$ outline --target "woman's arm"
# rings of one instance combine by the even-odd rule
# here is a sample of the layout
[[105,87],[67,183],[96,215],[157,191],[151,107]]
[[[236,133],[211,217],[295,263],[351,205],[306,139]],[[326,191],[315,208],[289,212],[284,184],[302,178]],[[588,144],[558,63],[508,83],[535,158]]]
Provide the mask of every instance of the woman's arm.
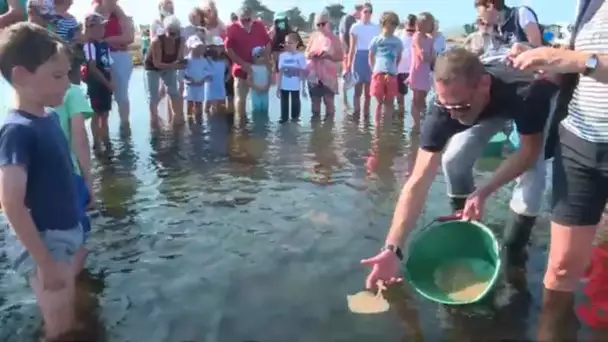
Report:
[[309,40],[304,53],[306,59],[312,59],[311,52],[311,51],[314,41],[316,34],[317,33],[313,33],[309,38]]
[[350,39],[350,43],[347,61],[347,64],[349,68],[352,66],[353,60],[354,59],[357,42],[357,35],[353,34],[351,28]]
[[433,50],[432,45],[430,51],[427,51],[423,46],[423,42],[424,36],[418,33],[414,36],[414,38],[412,44],[413,51],[415,55],[416,56],[423,62],[432,62],[432,54]]
[[177,61],[181,63],[181,61],[185,58],[185,54],[186,48],[185,41],[184,39],[180,39],[180,44],[178,52],[178,56]]
[[342,44],[338,37],[334,37],[333,41],[334,53],[331,57],[330,59],[335,62],[342,62],[344,58],[344,53],[343,49]]

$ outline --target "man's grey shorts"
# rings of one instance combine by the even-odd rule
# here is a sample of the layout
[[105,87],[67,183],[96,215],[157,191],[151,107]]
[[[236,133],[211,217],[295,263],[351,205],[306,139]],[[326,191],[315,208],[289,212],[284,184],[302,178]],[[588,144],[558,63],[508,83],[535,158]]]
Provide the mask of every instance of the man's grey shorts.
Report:
[[[43,242],[50,252],[52,256],[56,261],[71,262],[73,256],[76,252],[84,243],[84,236],[82,227],[79,224],[77,227],[67,230],[47,230],[39,233]],[[17,238],[12,229],[8,228],[5,251],[9,261],[16,272],[23,276],[28,277],[34,274],[37,266],[33,259],[22,244]]]

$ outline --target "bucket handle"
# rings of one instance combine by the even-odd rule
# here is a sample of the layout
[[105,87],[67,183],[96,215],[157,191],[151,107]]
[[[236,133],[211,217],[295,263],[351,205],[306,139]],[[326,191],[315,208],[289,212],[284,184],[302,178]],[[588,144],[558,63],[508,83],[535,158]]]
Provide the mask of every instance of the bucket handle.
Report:
[[436,223],[441,223],[453,221],[457,221],[462,219],[462,210],[458,210],[451,213],[453,214],[443,216],[439,216],[429,222],[418,231],[418,233],[420,233],[428,229],[428,228]]
[[462,219],[462,210],[458,210],[449,215],[436,217],[432,222],[432,223],[439,222],[446,222],[460,220]]

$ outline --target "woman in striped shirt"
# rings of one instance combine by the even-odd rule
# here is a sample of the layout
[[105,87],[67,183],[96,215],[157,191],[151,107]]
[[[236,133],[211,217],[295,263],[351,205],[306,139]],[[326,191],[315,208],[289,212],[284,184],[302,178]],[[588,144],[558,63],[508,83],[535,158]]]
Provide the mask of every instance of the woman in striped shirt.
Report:
[[[541,322],[541,333],[558,332],[557,328],[564,325],[564,314],[571,310],[574,298],[572,294],[585,270],[592,250],[592,244],[608,195],[608,53],[608,2],[601,0],[581,0],[575,33],[574,50],[558,49],[547,47],[532,49],[518,49],[514,54],[514,65],[522,69],[546,73],[579,75],[579,79],[567,108],[567,115],[560,126],[560,141],[555,152],[553,176],[553,208],[549,259],[544,281],[545,286],[543,315],[548,315]],[[552,340],[556,337],[539,336],[540,340]],[[561,95],[570,95],[564,88]]]

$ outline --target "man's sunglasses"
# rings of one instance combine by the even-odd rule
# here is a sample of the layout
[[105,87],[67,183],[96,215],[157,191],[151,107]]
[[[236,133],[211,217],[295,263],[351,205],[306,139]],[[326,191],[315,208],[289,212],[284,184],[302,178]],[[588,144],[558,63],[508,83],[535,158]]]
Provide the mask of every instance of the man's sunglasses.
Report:
[[325,27],[327,24],[327,22],[320,22],[315,25],[319,28]]
[[470,103],[466,103],[450,105],[443,104],[436,99],[434,103],[436,107],[450,111],[453,111],[462,112],[470,110],[472,106]]
[[240,21],[246,23],[251,21],[251,18],[247,17],[243,17],[245,18],[240,18]]

